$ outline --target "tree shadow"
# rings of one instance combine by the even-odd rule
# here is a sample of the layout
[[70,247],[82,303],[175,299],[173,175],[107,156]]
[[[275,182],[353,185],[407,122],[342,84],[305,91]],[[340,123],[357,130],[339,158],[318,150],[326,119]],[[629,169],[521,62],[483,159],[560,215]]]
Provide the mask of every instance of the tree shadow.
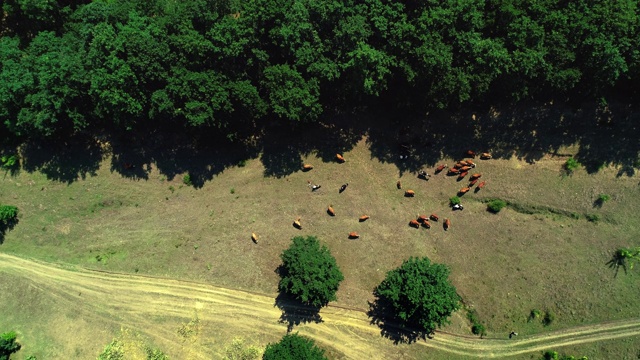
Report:
[[402,321],[395,316],[395,313],[390,303],[384,299],[379,297],[373,302],[368,302],[369,308],[367,314],[370,319],[370,324],[378,326],[381,330],[381,336],[392,340],[395,345],[400,344],[410,344],[415,342],[420,339],[425,340],[428,338],[432,338],[434,332],[429,332],[412,329],[404,326]]
[[610,260],[606,263],[609,267],[610,268],[615,270],[614,274],[614,278],[616,278],[618,274],[620,268],[622,268],[626,276],[627,272],[627,258],[619,251],[615,251],[612,256],[611,260]]
[[16,218],[11,220],[3,222],[0,222],[0,244],[1,246],[4,242],[5,236],[7,232],[11,230],[18,224],[19,220],[20,219]]
[[284,292],[280,292],[275,301],[275,306],[282,311],[279,321],[281,323],[287,324],[287,333],[291,332],[295,326],[307,323],[321,323],[323,321],[319,313],[320,308],[307,305],[292,297]]

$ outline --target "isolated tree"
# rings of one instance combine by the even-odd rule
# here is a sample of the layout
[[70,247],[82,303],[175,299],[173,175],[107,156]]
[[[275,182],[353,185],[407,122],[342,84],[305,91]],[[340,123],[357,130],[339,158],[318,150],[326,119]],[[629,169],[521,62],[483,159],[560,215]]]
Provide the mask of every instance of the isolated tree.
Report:
[[418,329],[427,333],[432,333],[436,328],[448,322],[448,317],[455,311],[459,309],[459,297],[454,286],[450,283],[448,276],[450,271],[447,266],[440,264],[432,264],[428,258],[411,258],[407,260],[398,268],[387,273],[386,278],[374,289],[374,295],[378,298],[376,302],[389,312],[388,317],[404,326]]
[[11,331],[12,332],[8,332],[0,334],[0,360],[9,360],[11,354],[16,352],[21,349],[21,345],[15,341],[17,336],[15,332]]
[[306,338],[295,333],[296,334],[286,334],[278,343],[272,344],[268,344],[263,355],[263,360],[325,360],[328,358],[324,356],[324,350],[319,348],[315,345],[313,340]]
[[279,285],[279,290],[288,294],[305,304],[315,307],[321,307],[336,299],[335,295],[341,282],[344,278],[334,258],[326,246],[321,246],[317,238],[313,236],[303,237],[293,237],[291,246],[281,254],[282,264],[279,270],[281,277]]

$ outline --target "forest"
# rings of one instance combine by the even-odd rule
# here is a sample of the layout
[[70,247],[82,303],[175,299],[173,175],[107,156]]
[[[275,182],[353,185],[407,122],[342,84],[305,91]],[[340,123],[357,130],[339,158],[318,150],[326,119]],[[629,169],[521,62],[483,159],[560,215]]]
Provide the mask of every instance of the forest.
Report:
[[274,126],[295,127],[315,123],[338,125],[351,114],[375,113],[396,114],[394,121],[406,121],[440,109],[452,110],[477,106],[517,104],[524,101],[569,103],[578,106],[586,102],[601,105],[613,101],[629,105],[638,100],[640,77],[640,6],[637,0],[608,1],[440,0],[419,1],[367,0],[362,1],[200,0],[181,1],[167,0],[2,0],[3,16],[0,23],[0,132],[6,144],[68,140],[76,135],[129,137],[133,134],[187,134],[186,138],[221,139],[240,143],[269,133]]

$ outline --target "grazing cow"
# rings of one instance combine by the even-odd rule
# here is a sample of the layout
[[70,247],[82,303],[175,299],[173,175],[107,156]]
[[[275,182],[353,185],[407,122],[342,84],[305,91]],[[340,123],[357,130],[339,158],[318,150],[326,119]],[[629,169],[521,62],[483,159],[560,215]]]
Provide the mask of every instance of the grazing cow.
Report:
[[337,162],[342,163],[344,163],[346,161],[342,155],[340,154],[336,154],[336,158]]
[[356,232],[350,232],[348,236],[350,240],[351,239],[357,239],[361,236]]
[[475,185],[477,183],[478,179],[473,179],[475,180],[471,180],[469,184],[469,187],[471,187]]
[[409,222],[409,226],[413,227],[418,228],[420,227],[420,223],[417,220],[413,219]]
[[452,210],[463,210],[464,208],[463,206],[459,204],[456,204],[452,206]]
[[321,185],[318,185],[316,184],[311,186],[312,191],[315,191],[321,188]]
[[302,229],[302,226],[300,220],[302,219],[299,217],[293,222],[293,226],[298,229]]
[[398,180],[396,184],[397,188],[398,189],[402,189],[402,185],[400,180]]
[[455,175],[459,174],[460,171],[458,169],[454,168],[450,168],[448,174],[449,175]]
[[480,183],[477,188],[480,189],[484,188],[486,184],[486,181],[484,181]]
[[471,176],[471,180],[478,179],[483,175],[479,173],[475,173]]
[[415,196],[415,192],[412,190],[406,190],[404,196],[407,197],[413,197]]
[[421,169],[418,173],[418,177],[424,179],[424,180],[428,180],[429,175],[430,176],[426,171],[422,170]]
[[421,222],[422,223],[423,223],[428,220],[428,217],[425,215],[418,215],[417,217],[417,221]]
[[449,166],[445,164],[442,164],[438,166],[435,171],[436,174],[441,172],[442,171]]
[[251,237],[252,241],[257,244],[258,242],[258,235],[252,232]]
[[463,165],[459,162],[458,161],[455,165],[454,163],[454,168],[456,169],[460,169]]
[[430,223],[428,221],[424,221],[423,223],[422,221],[422,226],[428,229],[432,228],[431,227]]
[[344,184],[340,187],[339,192],[340,193],[344,192],[347,187],[350,184],[346,183]]
[[468,150],[465,154],[465,156],[472,158],[475,158],[476,154],[474,151],[470,150]]
[[439,217],[435,214],[431,214],[430,217],[430,219],[437,222],[439,219]]
[[465,188],[460,189],[458,193],[459,195],[463,195],[467,193],[470,189],[469,187],[465,187]]
[[466,163],[473,168],[475,168],[476,164],[472,161],[470,160],[466,160]]
[[359,217],[359,222],[363,222],[369,219],[370,217],[367,215],[363,215]]
[[327,213],[331,216],[335,216],[335,212],[332,206],[333,205],[330,205],[327,210]]
[[450,228],[451,224],[450,220],[448,218],[446,219],[445,220],[443,224],[444,230],[446,231]]
[[461,173],[460,173],[458,177],[459,182],[461,180],[468,175],[468,172],[466,171]]
[[472,169],[470,166],[464,166],[460,168],[460,171],[465,172],[467,172]]
[[304,164],[302,168],[304,172],[305,171],[309,171],[313,169],[313,166],[309,164]]
[[467,161],[462,160],[457,163],[463,166],[467,166],[469,165]]
[[489,153],[485,153],[487,152],[483,153],[482,153],[480,157],[483,160],[487,160],[492,158],[492,155]]

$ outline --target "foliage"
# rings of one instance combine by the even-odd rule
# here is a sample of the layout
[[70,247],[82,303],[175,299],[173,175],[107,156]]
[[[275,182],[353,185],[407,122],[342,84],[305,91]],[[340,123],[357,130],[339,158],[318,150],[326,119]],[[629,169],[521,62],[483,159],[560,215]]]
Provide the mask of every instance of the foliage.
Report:
[[246,345],[244,339],[236,337],[232,340],[231,344],[226,347],[224,360],[254,360],[259,358],[261,353],[261,349],[255,346],[251,345]]
[[448,322],[448,317],[455,311],[459,309],[459,296],[448,278],[450,271],[444,264],[431,264],[430,259],[426,258],[411,258],[407,260],[398,268],[387,273],[386,278],[374,289],[374,295],[380,300],[389,305],[390,314],[391,318],[406,326],[415,328],[428,333],[433,332],[436,328]]
[[598,202],[599,201],[603,203],[609,201],[611,198],[611,196],[606,194],[599,194],[598,198]]
[[114,339],[110,344],[106,345],[102,353],[98,354],[97,360],[123,360],[125,357],[125,351],[123,342],[119,340]]
[[483,324],[480,323],[477,312],[475,309],[467,309],[467,317],[472,324],[472,325],[471,329],[473,334],[483,336],[487,335],[486,334],[486,330]]
[[542,322],[544,326],[548,326],[552,323],[554,322],[556,317],[554,312],[550,310],[547,310],[544,315]]
[[617,269],[622,266],[626,273],[627,267],[632,270],[636,262],[640,261],[640,246],[635,248],[620,248],[615,251],[612,259],[607,263],[611,266]]
[[542,314],[540,310],[536,309],[532,309],[529,315],[528,321],[532,321],[540,318],[541,314]]
[[581,166],[581,164],[574,158],[572,157],[568,159],[567,160],[564,165],[564,168],[567,173],[567,174],[571,174]]
[[183,177],[183,183],[188,186],[192,186],[193,184],[192,179],[190,174],[185,174]]
[[600,216],[596,214],[586,214],[585,217],[589,222],[598,222],[600,220]]
[[0,334],[0,360],[9,360],[11,354],[17,352],[22,346],[18,343],[16,341],[17,334],[13,331],[10,332],[7,332]]
[[500,212],[503,208],[507,206],[507,204],[504,200],[498,199],[494,199],[488,202],[488,210],[494,213],[496,213]]
[[17,219],[18,213],[18,209],[16,206],[8,205],[0,205],[0,224],[4,224],[7,225],[13,222]]
[[317,347],[312,340],[296,334],[287,334],[277,343],[273,344],[271,343],[267,345],[263,356],[263,360],[296,360],[300,359],[311,360],[325,360],[328,358],[324,356],[324,350]]
[[563,354],[561,355],[556,351],[548,350],[543,353],[543,355],[540,360],[588,360],[588,356],[583,356],[579,358],[576,358],[575,356]]
[[336,293],[340,283],[344,278],[334,258],[326,246],[320,244],[317,238],[313,236],[303,237],[298,236],[293,238],[290,247],[281,253],[282,264],[279,270],[281,278],[279,285],[279,290],[292,296],[303,303],[315,307],[321,307],[336,299]]
[[8,169],[13,169],[19,165],[19,159],[17,155],[4,155],[0,157],[0,167],[2,167]]
[[449,199],[450,200],[450,204],[451,206],[460,204],[461,203],[461,199],[457,196],[454,196]]
[[480,335],[481,337],[486,335],[486,331],[485,326],[479,323],[476,323],[472,325],[472,333],[476,335]]

